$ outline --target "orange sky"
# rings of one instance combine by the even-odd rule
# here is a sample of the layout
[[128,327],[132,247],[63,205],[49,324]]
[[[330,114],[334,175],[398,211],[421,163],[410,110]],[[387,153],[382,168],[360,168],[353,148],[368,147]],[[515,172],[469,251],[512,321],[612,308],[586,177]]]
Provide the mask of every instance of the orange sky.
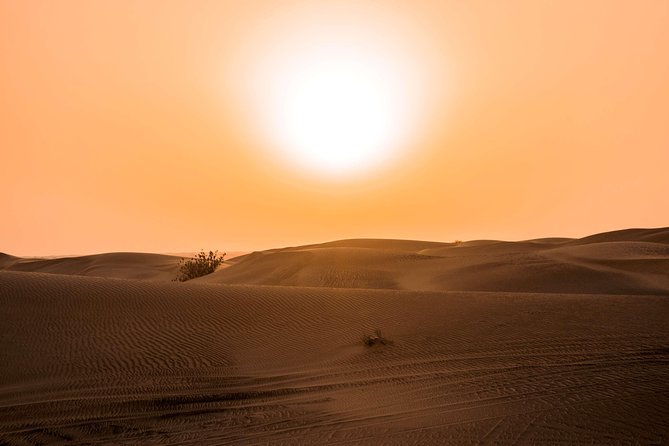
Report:
[[112,251],[178,252],[205,249],[250,250],[358,237],[446,240],[479,238],[522,239],[545,236],[574,236],[627,227],[657,227],[669,224],[669,1],[517,1],[513,2],[405,1],[337,2],[338,19],[371,29],[385,29],[400,42],[404,35],[414,50],[423,52],[423,65],[415,67],[432,76],[424,89],[431,94],[429,108],[414,111],[422,122],[398,160],[357,178],[316,178],[277,161],[264,147],[239,84],[241,63],[283,30],[315,23],[303,1],[0,1],[0,178],[0,251],[18,255],[78,254]]

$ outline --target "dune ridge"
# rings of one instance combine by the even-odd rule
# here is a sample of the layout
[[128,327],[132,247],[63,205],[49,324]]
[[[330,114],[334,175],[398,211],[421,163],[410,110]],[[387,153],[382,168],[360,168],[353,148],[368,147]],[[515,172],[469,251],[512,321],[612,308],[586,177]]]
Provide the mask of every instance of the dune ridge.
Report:
[[591,236],[580,239],[541,239],[518,242],[478,241],[447,243],[395,240],[346,240],[315,245],[258,252],[238,258],[226,268],[197,280],[210,283],[241,283],[267,285],[308,286],[446,291],[489,291],[612,294],[643,294],[662,295],[669,294],[669,228],[616,231]]
[[[266,250],[230,258],[217,272],[195,280],[205,283],[411,290],[438,291],[504,291],[508,292],[669,295],[669,228],[631,229],[596,234],[579,239],[547,238],[515,242],[480,240],[452,243],[404,240],[364,239],[342,240],[318,244]],[[172,280],[177,276],[179,256],[137,253],[108,253],[88,256],[48,259],[19,258],[4,254],[0,255],[0,270],[155,280]]]

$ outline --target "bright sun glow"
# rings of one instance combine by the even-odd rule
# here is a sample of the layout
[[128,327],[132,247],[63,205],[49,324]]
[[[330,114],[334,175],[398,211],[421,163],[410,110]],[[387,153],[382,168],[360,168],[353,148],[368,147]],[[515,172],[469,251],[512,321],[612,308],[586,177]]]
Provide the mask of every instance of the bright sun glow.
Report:
[[342,50],[309,55],[278,79],[271,109],[272,126],[271,130],[279,145],[293,160],[306,167],[329,173],[341,174],[368,168],[384,160],[390,153],[402,130],[402,103],[388,67],[371,59],[368,55]]
[[350,49],[332,49],[314,54],[304,54],[274,80],[275,85],[268,109],[272,137],[288,158],[304,167],[327,173],[338,174],[348,174],[367,169],[384,161],[391,155],[403,136],[403,121],[407,105],[390,64],[374,60],[373,54],[362,54]]
[[345,22],[330,14],[321,14],[316,17],[302,17],[303,22],[290,17],[290,26],[280,23],[260,37],[256,36],[255,47],[246,50],[255,57],[247,69],[250,75],[247,81],[253,102],[252,119],[264,129],[263,145],[272,148],[280,162],[322,177],[349,177],[378,168],[397,158],[401,148],[406,147],[416,123],[421,96],[421,81],[417,68],[421,65],[410,46],[398,42],[396,29],[373,26],[374,22]]

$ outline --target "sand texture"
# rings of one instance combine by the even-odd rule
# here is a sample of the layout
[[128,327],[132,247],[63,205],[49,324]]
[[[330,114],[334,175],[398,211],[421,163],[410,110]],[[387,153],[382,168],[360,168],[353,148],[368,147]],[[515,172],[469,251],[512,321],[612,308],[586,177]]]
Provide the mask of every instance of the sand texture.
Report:
[[[184,283],[172,282],[178,258],[146,254],[108,254],[75,258],[34,260],[0,255],[0,378],[0,444],[370,444],[669,444],[669,294],[667,286],[669,229],[619,231],[578,240],[549,239],[512,243],[482,241],[454,244],[402,241],[360,240],[260,252],[237,258],[211,276]],[[378,328],[390,342],[366,347],[361,338]]]

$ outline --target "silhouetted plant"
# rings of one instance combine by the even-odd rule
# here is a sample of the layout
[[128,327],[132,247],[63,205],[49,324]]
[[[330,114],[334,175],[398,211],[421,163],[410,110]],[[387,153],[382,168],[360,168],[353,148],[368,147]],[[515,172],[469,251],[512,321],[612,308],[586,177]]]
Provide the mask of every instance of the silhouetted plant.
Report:
[[225,253],[219,256],[217,251],[211,251],[207,254],[203,250],[191,259],[182,258],[179,264],[179,274],[175,280],[182,282],[209,274],[215,271],[217,267],[224,262]]
[[393,342],[384,337],[380,329],[376,329],[374,335],[365,335],[362,340],[364,345],[368,347],[371,347],[375,345],[387,345]]

